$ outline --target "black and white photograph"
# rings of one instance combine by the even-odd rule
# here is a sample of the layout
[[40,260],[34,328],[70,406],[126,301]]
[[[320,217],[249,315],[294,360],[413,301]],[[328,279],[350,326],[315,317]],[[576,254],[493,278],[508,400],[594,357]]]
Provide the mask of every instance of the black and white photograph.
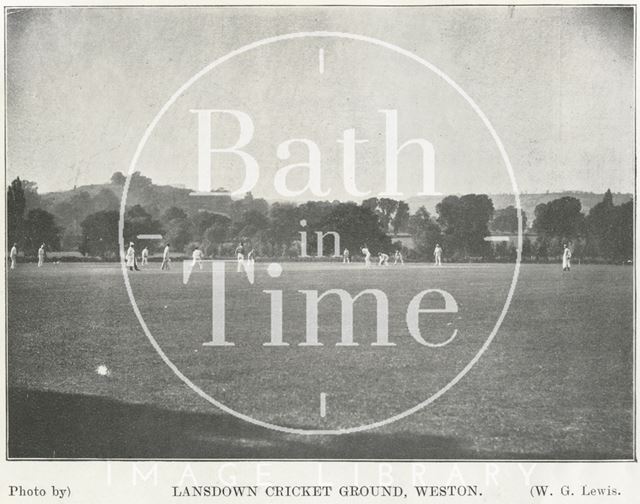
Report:
[[[4,7],[5,319],[5,465],[72,461],[82,468],[89,461],[299,462],[496,463],[591,463],[591,470],[636,462],[635,355],[636,5],[146,5],[8,6]],[[421,502],[438,495],[503,501],[481,485],[445,486],[446,477],[430,486],[356,486],[311,493],[248,487],[246,496],[292,502],[298,497],[325,497],[317,502],[367,502],[367,498]],[[631,502],[632,490],[604,478],[594,492],[585,485],[549,488],[549,494]],[[223,488],[182,478],[164,482],[161,497],[238,497]],[[88,503],[91,498],[65,485],[46,488],[47,495]],[[9,479],[0,496],[44,497]],[[545,490],[530,485],[510,502],[545,497]]]

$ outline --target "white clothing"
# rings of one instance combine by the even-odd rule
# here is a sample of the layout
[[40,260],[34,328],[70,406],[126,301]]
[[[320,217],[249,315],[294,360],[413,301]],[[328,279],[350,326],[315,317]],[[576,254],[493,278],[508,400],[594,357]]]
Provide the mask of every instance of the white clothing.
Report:
[[244,255],[244,246],[239,244],[235,251],[237,255],[237,272],[241,272],[245,256]]
[[434,249],[435,266],[436,265],[440,266],[442,265],[441,258],[442,252],[442,248],[438,246]]
[[370,259],[371,255],[369,249],[366,247],[365,247],[361,249],[364,256],[365,266],[368,267],[371,265]]
[[125,258],[126,260],[126,266],[130,268],[133,268],[135,264],[135,251],[133,247],[134,246],[129,246],[128,250],[127,250]]
[[171,260],[170,261],[170,256],[169,251],[170,253],[170,247],[167,245],[164,250],[163,255],[163,260],[161,266],[161,270],[169,269]]
[[202,271],[203,268],[202,263],[202,254],[201,250],[197,249],[195,249],[192,254],[192,268],[193,266],[194,268],[197,263]]
[[17,250],[15,246],[14,245],[11,249],[10,254],[11,265],[10,267],[11,269],[15,269],[16,263],[17,254]]
[[565,248],[563,253],[562,264],[563,270],[569,270],[571,266],[571,252],[569,248],[567,248],[569,247]]

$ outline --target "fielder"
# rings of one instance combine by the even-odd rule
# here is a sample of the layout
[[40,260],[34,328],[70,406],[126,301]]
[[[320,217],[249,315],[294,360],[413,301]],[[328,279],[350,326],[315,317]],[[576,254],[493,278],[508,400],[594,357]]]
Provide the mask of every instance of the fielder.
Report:
[[244,252],[245,254],[243,242],[239,242],[241,243],[236,247],[235,252],[237,259],[237,272],[241,272],[242,266],[244,259]]
[[14,243],[10,251],[10,260],[11,262],[10,269],[15,269],[17,256],[17,245],[18,244]]
[[148,258],[149,252],[147,247],[145,246],[141,253],[141,265],[144,266],[148,264]]
[[343,263],[349,263],[351,262],[350,257],[350,252],[346,247],[343,252]]
[[37,267],[42,267],[44,263],[45,257],[45,245],[43,242],[38,250],[38,262]]
[[404,265],[403,256],[400,250],[396,250],[394,257],[394,265],[396,265],[399,261],[401,265]]
[[161,270],[169,270],[170,268],[170,261],[171,263],[170,254],[170,245],[171,244],[167,243],[164,249],[163,256],[163,260],[161,266]]
[[385,253],[381,252],[380,254],[379,252],[379,260],[378,265],[381,266],[386,266],[388,265],[389,255]]
[[441,258],[442,256],[442,247],[438,244],[436,244],[436,246],[434,250],[434,254],[435,266],[442,266]]
[[130,271],[134,271],[134,267],[137,271],[137,268],[135,262],[135,251],[133,242],[130,242],[130,243],[125,256],[126,264]]
[[192,268],[194,268],[197,263],[201,271],[202,269],[203,271],[202,252],[199,248],[200,247],[196,247],[193,252],[192,255]]
[[370,258],[371,258],[371,254],[368,248],[365,243],[362,249],[362,254],[364,255],[365,267],[370,267],[371,263]]
[[564,244],[564,249],[562,259],[562,263],[563,271],[570,271],[571,263],[571,252],[567,245],[568,244]]

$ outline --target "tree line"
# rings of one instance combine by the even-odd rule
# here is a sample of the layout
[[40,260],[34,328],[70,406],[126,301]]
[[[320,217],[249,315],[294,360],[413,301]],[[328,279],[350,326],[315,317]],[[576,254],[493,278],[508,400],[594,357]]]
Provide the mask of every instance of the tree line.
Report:
[[[332,201],[311,201],[299,204],[275,202],[271,203],[247,193],[242,199],[227,198],[211,205],[215,209],[203,209],[185,205],[144,206],[136,202],[126,208],[124,223],[124,242],[134,241],[139,249],[146,245],[153,252],[170,243],[173,250],[188,253],[198,245],[208,257],[230,256],[240,240],[262,257],[296,257],[300,255],[300,232],[307,232],[307,253],[314,256],[317,246],[316,231],[340,233],[342,249],[347,248],[356,256],[365,243],[373,253],[401,250],[408,259],[431,260],[435,245],[440,242],[447,260],[514,260],[516,256],[515,239],[518,229],[518,215],[515,206],[495,210],[491,198],[485,194],[447,195],[437,204],[433,216],[424,206],[411,213],[407,202],[387,198],[369,198],[360,203]],[[7,226],[9,248],[14,242],[28,255],[34,255],[41,243],[46,243],[49,250],[76,250],[87,256],[108,259],[118,259],[119,199],[112,190],[104,187],[92,195],[82,190],[67,198],[45,204],[38,194],[35,183],[16,178],[7,189]],[[573,197],[562,197],[536,207],[533,221],[530,226],[525,211],[521,212],[522,227],[525,232],[522,253],[524,259],[544,261],[560,255],[564,243],[569,244],[575,257],[613,262],[627,262],[633,258],[633,201],[614,206],[612,194],[608,189],[601,202],[584,214],[580,200]],[[129,190],[142,194],[155,187],[147,177],[135,173]],[[161,234],[163,241],[137,240],[140,234]],[[508,235],[510,240],[495,243],[485,240],[489,235]],[[124,176],[118,171],[111,179],[112,186],[124,185]],[[333,253],[333,241],[327,237],[324,246],[325,256]],[[411,241],[397,239],[398,235],[411,235]]]

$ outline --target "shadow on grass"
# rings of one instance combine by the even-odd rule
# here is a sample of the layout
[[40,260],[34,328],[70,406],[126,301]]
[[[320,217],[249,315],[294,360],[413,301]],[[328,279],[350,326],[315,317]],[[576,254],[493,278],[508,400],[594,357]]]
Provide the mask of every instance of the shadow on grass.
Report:
[[142,404],[130,404],[102,397],[12,388],[9,392],[9,458],[83,458],[150,459],[165,458],[188,459],[294,459],[298,458],[321,459],[471,459],[587,458],[589,454],[558,453],[548,456],[537,454],[480,453],[469,448],[469,443],[461,439],[406,433],[382,433],[374,431],[340,436],[303,436],[289,435],[256,426],[226,414],[173,411]]

